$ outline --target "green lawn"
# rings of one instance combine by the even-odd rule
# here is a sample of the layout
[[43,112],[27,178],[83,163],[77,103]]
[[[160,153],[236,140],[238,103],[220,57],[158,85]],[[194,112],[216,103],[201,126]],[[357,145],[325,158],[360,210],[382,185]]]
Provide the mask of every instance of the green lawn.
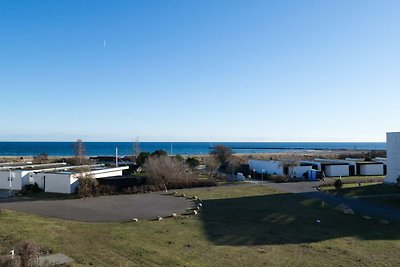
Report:
[[[384,178],[384,176],[349,176],[347,177],[343,177],[340,179],[344,182],[342,183],[376,183],[383,182]],[[333,185],[334,181],[340,177],[332,177],[330,178],[326,178],[324,182],[321,184],[329,185]]]
[[378,183],[362,183],[360,188],[360,184],[356,183],[351,183],[343,184],[342,189],[339,191],[336,190],[334,186],[323,186],[322,189],[326,191],[330,191],[338,193],[342,195],[350,197],[355,196],[361,195],[366,193],[370,190],[369,189],[368,187],[383,184],[380,182],[376,182]]
[[[355,183],[353,184],[344,184],[342,190],[336,191],[340,194],[347,197],[362,196],[372,195],[391,194],[400,194],[400,187],[394,185],[390,185],[381,183],[370,183],[364,184],[363,183],[361,187],[357,186],[359,185]],[[334,190],[334,187],[323,187],[324,189],[329,190]]]
[[362,197],[364,201],[366,201],[373,204],[389,206],[398,209],[400,212],[400,187],[395,185],[391,185],[380,183],[369,183],[365,184],[361,184],[361,188],[358,184],[344,184],[342,190],[337,190],[332,186],[323,187],[323,189],[332,193],[337,193],[346,197]]
[[146,221],[135,223],[82,223],[45,218],[33,215],[7,211],[0,216],[0,248],[4,251],[9,250],[15,242],[21,239],[34,240],[44,248],[63,253],[77,260],[76,266],[153,266],[157,265],[172,266],[378,266],[400,266],[400,258],[396,256],[400,248],[400,227],[395,224],[384,226],[374,220],[366,221],[357,216],[343,215],[329,206],[322,209],[320,201],[305,199],[297,195],[282,193],[264,186],[234,185],[210,188],[202,188],[190,190],[179,190],[189,195],[196,195],[203,200],[204,208],[198,216],[156,221]]

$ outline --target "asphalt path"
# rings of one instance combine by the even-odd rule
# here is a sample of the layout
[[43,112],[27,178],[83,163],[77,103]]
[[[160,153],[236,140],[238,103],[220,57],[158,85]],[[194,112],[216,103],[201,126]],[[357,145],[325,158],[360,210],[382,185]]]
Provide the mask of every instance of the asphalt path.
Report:
[[147,193],[145,194],[117,195],[83,199],[53,200],[45,200],[23,201],[8,202],[0,203],[0,208],[35,214],[48,217],[52,217],[70,220],[88,222],[113,222],[130,221],[134,218],[141,220],[150,220],[154,219],[158,216],[164,217],[171,216],[172,213],[181,214],[192,206],[192,201],[185,198],[159,193]]

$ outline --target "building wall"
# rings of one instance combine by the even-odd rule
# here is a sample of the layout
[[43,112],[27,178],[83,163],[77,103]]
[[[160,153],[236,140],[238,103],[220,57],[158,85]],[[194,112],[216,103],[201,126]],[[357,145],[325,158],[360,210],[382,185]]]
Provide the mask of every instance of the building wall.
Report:
[[255,170],[258,173],[262,173],[264,169],[264,173],[267,174],[272,174],[276,173],[278,175],[283,175],[283,168],[278,161],[274,161],[254,160],[249,160],[251,171]]
[[360,175],[383,175],[384,171],[383,166],[383,164],[361,164],[360,167]]
[[341,176],[349,176],[349,166],[347,165],[326,165],[325,168],[325,172],[326,176],[330,177]]
[[55,173],[45,173],[45,192],[58,193],[63,193],[67,194],[74,193],[74,191],[72,191],[71,184],[73,184],[78,179],[71,177],[73,176],[69,174]]
[[298,166],[294,167],[292,172],[292,176],[296,178],[303,178],[304,173],[305,173],[309,172],[307,171],[312,169],[312,166]]
[[396,179],[400,176],[400,132],[395,132],[397,133],[387,133],[387,144],[386,142],[387,148],[387,174],[384,180],[384,182],[389,183],[396,183]]
[[[22,172],[18,170],[14,170],[13,172],[12,170],[12,177],[11,186],[12,190],[21,190],[22,188],[21,173]],[[3,170],[5,171],[0,171],[0,189],[9,189],[10,187],[9,176],[10,178],[10,172],[7,170]]]
[[321,170],[321,164],[320,162],[312,161],[300,161],[300,164],[312,164],[312,169]]
[[45,189],[45,181],[46,175],[49,173],[42,172],[40,173],[30,173],[29,176],[29,180],[28,178],[29,184],[32,184],[37,183],[40,189]]

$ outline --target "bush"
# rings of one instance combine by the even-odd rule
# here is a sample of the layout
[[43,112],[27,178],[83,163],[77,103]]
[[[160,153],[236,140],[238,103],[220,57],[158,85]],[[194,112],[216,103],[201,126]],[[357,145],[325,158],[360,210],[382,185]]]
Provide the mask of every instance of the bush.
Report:
[[150,156],[150,153],[146,152],[141,152],[136,158],[136,163],[139,167],[143,165]]
[[79,187],[78,191],[79,197],[83,198],[86,197],[93,197],[98,196],[99,193],[98,182],[95,178],[87,177],[80,177],[78,178],[79,182]]
[[288,177],[287,176],[279,175],[272,175],[267,177],[269,178],[269,179],[276,183],[282,183],[288,181]]
[[91,163],[91,162],[90,158],[86,157],[69,157],[65,159],[65,162],[70,165],[90,165]]
[[26,240],[22,240],[22,241],[18,243],[15,250],[16,250],[16,254],[20,257],[21,261],[21,266],[24,267],[32,267],[37,266],[37,261],[40,250],[39,246],[34,242],[32,241]]
[[42,192],[43,190],[41,189],[37,183],[33,183],[35,184],[28,184],[24,186],[20,192],[21,194],[34,193]]
[[199,160],[193,157],[190,157],[186,159],[186,163],[189,167],[193,169],[199,166],[200,164]]
[[217,184],[215,181],[207,179],[191,178],[186,181],[178,180],[174,181],[169,184],[169,188],[172,189],[180,189],[189,188],[204,187],[208,187],[217,186]]
[[334,184],[333,184],[336,190],[338,190],[342,189],[343,185],[343,181],[342,180],[338,178],[338,179],[335,180]]
[[165,156],[151,157],[146,161],[144,167],[146,174],[146,181],[147,185],[151,185],[159,189],[159,190],[163,189],[167,190],[170,186],[170,184],[177,183],[187,180],[192,174],[186,166],[184,162],[178,160],[164,155]]
[[122,192],[125,194],[130,194],[145,193],[145,186],[143,185],[141,186],[136,186],[125,188],[124,188]]
[[98,195],[114,195],[118,193],[117,187],[110,185],[101,185],[97,187],[96,186],[97,194]]
[[166,156],[168,155],[166,151],[164,150],[155,150],[152,154],[151,152],[151,156],[154,157]]
[[18,256],[14,256],[13,259],[11,255],[0,255],[0,266],[3,267],[22,267],[21,258]]

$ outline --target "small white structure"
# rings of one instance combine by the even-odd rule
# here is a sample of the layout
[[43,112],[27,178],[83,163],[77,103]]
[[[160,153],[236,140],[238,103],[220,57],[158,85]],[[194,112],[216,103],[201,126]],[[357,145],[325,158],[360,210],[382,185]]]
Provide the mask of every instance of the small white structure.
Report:
[[304,178],[304,174],[308,172],[310,170],[312,170],[312,166],[311,165],[308,165],[304,166],[297,166],[293,167],[293,168],[291,172],[291,176],[295,178]]
[[369,176],[370,175],[384,175],[384,165],[383,163],[375,162],[360,162],[358,163],[359,167],[359,175]]
[[387,133],[387,140],[386,144],[387,148],[387,174],[384,180],[385,183],[396,183],[398,178],[400,177],[400,132],[394,132],[390,133]]
[[340,164],[329,164],[325,165],[325,175],[329,177],[348,176],[349,176],[349,166],[348,164],[344,165]]
[[301,164],[309,164],[313,166],[313,169],[321,171],[325,173],[325,176],[329,177],[344,176],[349,176],[350,172],[349,163],[343,160],[323,159],[316,158],[315,161],[301,161]]

